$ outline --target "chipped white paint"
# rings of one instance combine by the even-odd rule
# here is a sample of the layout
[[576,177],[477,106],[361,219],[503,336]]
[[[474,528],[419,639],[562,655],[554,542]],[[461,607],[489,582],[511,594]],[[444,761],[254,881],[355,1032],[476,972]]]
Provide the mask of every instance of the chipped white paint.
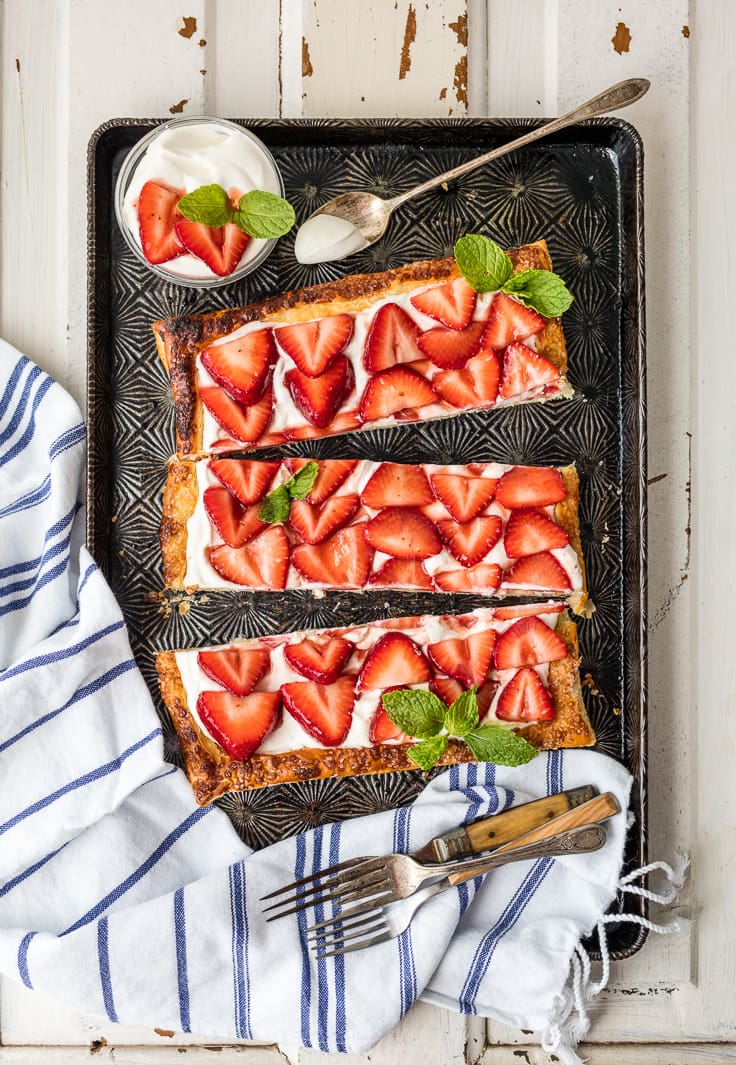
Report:
[[[722,382],[736,355],[725,307],[734,277],[723,234],[736,240],[736,222],[730,191],[736,148],[721,132],[735,91],[729,45],[736,35],[736,9],[726,1],[642,0],[599,0],[487,0],[352,0],[262,0],[248,5],[245,26],[242,0],[196,0],[183,7],[166,0],[3,0],[2,11],[0,334],[17,344],[84,402],[85,282],[85,148],[96,125],[114,116],[166,116],[181,100],[183,113],[213,112],[225,116],[463,115],[460,16],[468,9],[468,112],[512,116],[554,114],[618,79],[639,73],[652,77],[652,92],[626,116],[642,130],[646,153],[650,477],[667,474],[650,489],[650,813],[652,854],[668,857],[678,845],[694,854],[694,892],[685,899],[699,915],[692,933],[664,940],[653,936],[641,954],[614,967],[612,990],[590,1009],[594,1019],[587,1056],[593,1065],[679,1065],[736,1060],[731,988],[736,933],[722,918],[736,866],[736,800],[730,786],[736,685],[726,604],[736,591],[727,554],[736,524],[733,403]],[[182,1061],[177,1045],[207,1040],[116,1028],[3,982],[0,997],[0,1065],[74,1065],[89,1060],[89,1043],[105,1038],[96,1060],[131,1064]],[[482,1022],[464,1019],[421,1005],[370,1056],[373,1065],[455,1065],[481,1057],[485,1065],[506,1062],[528,1037],[491,1025],[486,1054]],[[284,1061],[275,1048],[234,1047],[217,1054],[220,1065]],[[617,55],[610,40],[622,20],[632,34],[628,51]],[[689,431],[694,434],[692,522],[687,511]],[[299,1061],[353,1064],[366,1059],[302,1054]],[[191,1048],[183,1059],[195,1065],[212,1058],[212,1051]],[[523,1049],[531,1065],[548,1060],[532,1046]],[[696,73],[688,112],[688,59]],[[687,556],[686,525],[694,526],[692,557]],[[186,17],[197,21],[191,36],[180,35]],[[653,1045],[678,1040],[701,1040],[686,1047]],[[688,229],[692,218],[692,259],[688,255]],[[718,280],[691,286],[691,277]]]

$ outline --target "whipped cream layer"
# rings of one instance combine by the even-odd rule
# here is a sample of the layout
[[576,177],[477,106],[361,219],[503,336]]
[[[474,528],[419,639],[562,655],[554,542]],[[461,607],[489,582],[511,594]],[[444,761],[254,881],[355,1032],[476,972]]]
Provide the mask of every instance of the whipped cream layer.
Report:
[[[414,420],[427,420],[456,415],[469,408],[458,408],[438,398],[438,402],[385,418],[362,423],[358,415],[361,397],[372,375],[364,366],[363,355],[370,326],[377,312],[388,303],[397,304],[423,332],[443,326],[440,322],[417,309],[411,302],[411,298],[438,284],[420,284],[412,291],[379,299],[368,308],[352,314],[353,332],[343,352],[352,366],[355,385],[335,415],[345,423],[335,428],[316,429],[296,406],[284,378],[287,372],[294,368],[294,363],[278,342],[278,322],[269,324],[259,321],[249,322],[214,342],[212,348],[229,343],[241,337],[264,328],[273,328],[275,341],[279,356],[273,372],[272,383],[274,401],[271,419],[264,433],[254,444],[246,445],[231,438],[204,406],[202,411],[203,421],[202,449],[206,454],[276,445],[292,439],[328,436],[335,433],[365,428],[374,429]],[[561,377],[558,383],[538,387],[510,398],[498,396],[494,403],[478,403],[477,409],[493,406],[506,406],[531,400],[548,399],[571,394],[571,389],[565,378]],[[478,293],[472,321],[486,321],[495,292]],[[198,388],[217,385],[197,356],[196,372]],[[424,372],[430,383],[437,373],[445,372],[430,362]],[[536,334],[520,339],[528,347],[537,350]],[[417,349],[417,362],[423,361],[422,353]],[[317,317],[303,321],[320,321]]]
[[[231,648],[268,648],[270,655],[270,668],[257,684],[254,691],[275,691],[285,683],[305,681],[305,677],[292,668],[284,656],[284,647],[307,638],[341,636],[355,647],[342,672],[357,675],[368,653],[382,636],[391,631],[398,631],[411,638],[424,653],[429,644],[452,638],[463,638],[492,628],[498,636],[519,618],[497,618],[495,609],[481,608],[460,617],[428,615],[370,623],[363,626],[339,629],[312,630],[239,642],[227,646]],[[225,690],[202,671],[198,663],[196,650],[181,650],[174,654],[185,691],[188,709],[201,732],[214,740],[197,712],[197,699],[203,691]],[[302,727],[284,706],[281,723],[264,739],[256,754],[281,754],[305,748],[325,748]],[[373,747],[368,734],[370,723],[378,707],[382,691],[357,692],[350,729],[340,748]],[[497,719],[496,710],[501,691],[518,670],[498,670],[492,665],[487,678],[498,685],[488,710],[482,721],[516,729],[525,727],[525,721],[505,722]],[[554,631],[562,606],[557,603],[539,604],[533,612]],[[547,689],[549,679],[549,664],[533,667]],[[404,686],[428,689],[429,683]]]
[[[149,181],[155,181],[188,194],[203,185],[216,184],[240,196],[255,189],[280,194],[280,186],[269,157],[245,132],[224,124],[201,122],[165,128],[151,143],[136,167],[124,196],[123,215],[129,230],[137,244],[141,246],[137,209],[138,198],[143,187]],[[180,277],[194,279],[214,279],[218,276],[201,259],[187,253],[160,265],[161,269]],[[250,238],[236,270],[259,254],[266,241],[262,239]]]
[[[203,502],[204,491],[209,487],[222,484],[211,471],[207,461],[199,461],[195,466],[198,485],[198,495],[195,509],[187,524],[186,571],[184,583],[187,588],[230,589],[240,587],[222,577],[211,565],[208,558],[208,549],[224,542],[210,521]],[[436,473],[463,475],[498,480],[511,466],[494,463],[475,463],[470,470],[467,466],[422,464],[420,468],[429,476]],[[352,494],[360,495],[371,477],[383,463],[361,459],[355,468],[332,495],[336,497]],[[571,594],[583,590],[583,576],[577,552],[570,544],[550,551],[567,573],[571,586]],[[444,545],[439,553],[422,561],[430,576],[443,571],[464,571],[461,564]],[[483,564],[498,564],[504,572],[514,562],[504,551],[503,534],[482,560]],[[550,593],[550,589],[542,586],[509,584],[502,579],[500,588],[490,594],[530,592]],[[288,589],[329,587],[310,583],[290,563],[286,585]],[[493,499],[479,516],[496,515],[502,520],[504,531],[511,512]],[[361,505],[345,527],[374,517],[380,511]],[[270,486],[269,492],[286,482],[293,473],[283,461]],[[391,556],[376,550],[370,572],[375,574]],[[437,500],[430,506],[443,519],[454,520],[441,502]],[[284,527],[295,545],[301,542],[287,523]],[[554,521],[554,505],[541,509]],[[396,584],[396,588],[411,588]],[[478,592],[489,592],[479,587]]]

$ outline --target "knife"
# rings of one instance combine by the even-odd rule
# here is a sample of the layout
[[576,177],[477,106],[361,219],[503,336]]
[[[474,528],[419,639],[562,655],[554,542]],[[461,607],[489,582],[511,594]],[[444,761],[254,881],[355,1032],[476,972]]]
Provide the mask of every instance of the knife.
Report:
[[520,805],[509,810],[475,821],[437,837],[418,850],[412,852],[412,857],[421,863],[428,864],[448,861],[494,849],[515,839],[586,803],[599,793],[593,785],[576,788]]

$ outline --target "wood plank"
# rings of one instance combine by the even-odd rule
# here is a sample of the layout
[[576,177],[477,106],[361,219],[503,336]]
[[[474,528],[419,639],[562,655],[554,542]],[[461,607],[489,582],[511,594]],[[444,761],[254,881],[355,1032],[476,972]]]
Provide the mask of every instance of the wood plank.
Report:
[[431,4],[400,0],[348,5],[342,0],[304,0],[302,69],[304,114],[308,116],[350,117],[371,116],[463,116],[467,110],[467,12],[464,0],[435,0]]
[[[587,1065],[722,1065],[736,1061],[736,1049],[732,1045],[721,1043],[699,1043],[675,1045],[670,1043],[654,1044],[615,1044],[597,1045],[585,1043],[578,1050]],[[538,1047],[531,1046],[513,1052],[514,1065],[551,1065],[560,1059],[546,1053]],[[509,1065],[509,1047],[498,1046],[487,1049],[478,1065]]]
[[492,0],[487,9],[488,115],[498,117],[523,117],[552,116],[557,113],[557,82],[558,60],[557,35],[557,4],[548,0],[525,0],[525,4],[519,4],[514,0]]

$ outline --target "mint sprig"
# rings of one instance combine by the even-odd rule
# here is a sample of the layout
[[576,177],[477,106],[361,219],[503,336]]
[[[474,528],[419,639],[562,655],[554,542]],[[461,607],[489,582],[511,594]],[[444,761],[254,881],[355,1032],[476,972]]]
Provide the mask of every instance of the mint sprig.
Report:
[[290,512],[292,500],[303,500],[309,495],[316,481],[319,471],[319,465],[315,460],[311,460],[302,467],[286,482],[269,493],[265,498],[258,512],[258,519],[268,524],[283,524],[288,520]]
[[409,756],[417,766],[425,771],[433,767],[446,750],[449,737],[453,736],[464,741],[478,761],[494,762],[499,765],[516,766],[526,763],[536,756],[537,750],[524,739],[502,725],[488,724],[480,726],[476,686],[458,696],[449,707],[433,693],[422,689],[402,689],[386,692],[382,697],[383,706],[389,719],[405,733],[421,741],[410,748]]
[[566,311],[574,300],[561,277],[548,270],[526,270],[514,273],[510,257],[498,244],[489,238],[478,234],[468,234],[458,239],[454,248],[456,263],[469,285],[477,292],[503,291],[530,307],[546,318],[558,317]]
[[253,190],[241,196],[236,209],[232,204],[226,190],[216,183],[199,187],[183,197],[177,204],[178,210],[187,220],[217,228],[233,222],[245,233],[254,238],[272,239],[284,235],[293,227],[295,220],[295,210],[286,200],[272,193],[262,190]]

